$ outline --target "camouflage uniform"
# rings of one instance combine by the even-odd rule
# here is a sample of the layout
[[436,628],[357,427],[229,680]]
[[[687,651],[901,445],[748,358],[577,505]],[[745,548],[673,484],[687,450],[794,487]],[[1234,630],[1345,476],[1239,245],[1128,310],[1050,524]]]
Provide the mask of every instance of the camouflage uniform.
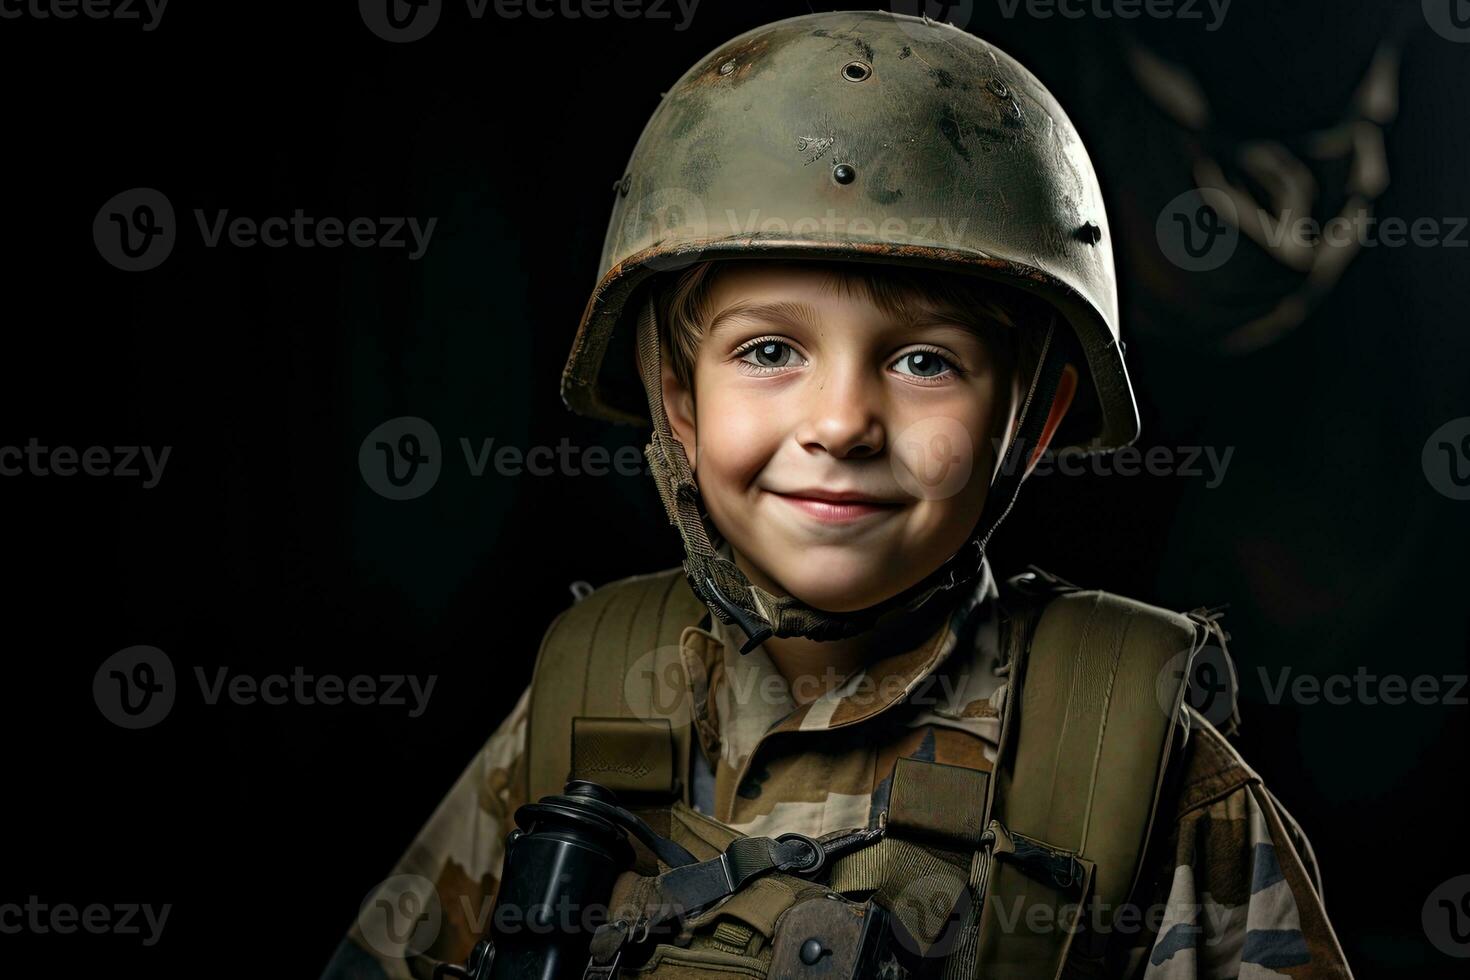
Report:
[[[1007,690],[1006,666],[1000,662],[995,616],[997,588],[988,570],[976,587],[955,604],[939,630],[916,647],[883,657],[807,704],[798,705],[762,648],[738,655],[726,628],[711,616],[682,630],[686,657],[690,715],[701,751],[693,753],[690,804],[743,833],[757,835],[794,831],[814,836],[842,828],[877,826],[896,758],[905,757],[989,770],[994,762]],[[1145,978],[1351,977],[1323,906],[1315,860],[1300,829],[1215,727],[1191,709],[1189,747],[1179,762],[1178,794],[1159,808],[1173,818],[1160,826],[1133,915],[1118,914],[1109,953],[1121,976]],[[530,687],[445,797],[351,929],[325,973],[325,979],[428,977],[436,960],[462,961],[487,926],[513,811],[528,799],[524,755]],[[438,909],[437,928],[415,934],[383,928],[383,909],[403,907],[403,881],[418,889],[414,910]],[[682,582],[682,569],[664,571],[671,584]]]

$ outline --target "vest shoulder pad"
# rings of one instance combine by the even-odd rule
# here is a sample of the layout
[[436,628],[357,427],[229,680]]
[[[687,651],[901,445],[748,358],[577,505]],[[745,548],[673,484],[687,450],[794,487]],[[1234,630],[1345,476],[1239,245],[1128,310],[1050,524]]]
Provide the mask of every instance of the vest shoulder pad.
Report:
[[571,717],[613,718],[647,717],[661,706],[677,709],[667,691],[682,691],[682,662],[679,642],[684,629],[697,624],[707,609],[688,586],[682,566],[624,578],[597,588],[554,619],[543,638],[533,675],[527,734],[527,758],[531,800],[561,792],[571,770]]

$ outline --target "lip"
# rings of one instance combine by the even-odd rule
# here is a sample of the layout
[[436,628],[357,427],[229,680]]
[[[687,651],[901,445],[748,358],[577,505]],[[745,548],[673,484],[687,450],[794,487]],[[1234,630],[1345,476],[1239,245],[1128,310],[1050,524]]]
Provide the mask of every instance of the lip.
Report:
[[857,492],[847,491],[830,491],[813,489],[790,493],[767,491],[811,517],[824,523],[837,524],[847,524],[895,512],[900,509],[901,503],[877,500]]

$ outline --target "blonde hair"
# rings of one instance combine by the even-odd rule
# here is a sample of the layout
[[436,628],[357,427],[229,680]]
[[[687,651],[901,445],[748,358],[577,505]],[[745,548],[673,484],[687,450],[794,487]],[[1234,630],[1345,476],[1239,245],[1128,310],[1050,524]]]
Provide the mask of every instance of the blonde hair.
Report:
[[[991,351],[1010,378],[1018,379],[1024,391],[1036,367],[1049,310],[1045,303],[1010,287],[968,276],[933,270],[832,261],[809,261],[809,265],[824,269],[842,289],[863,295],[887,315],[904,320],[915,313],[918,299],[952,317],[956,323],[974,331]],[[721,263],[706,260],[654,282],[660,348],[665,354],[676,377],[692,393],[694,366],[699,346],[713,311],[709,307],[709,294]]]

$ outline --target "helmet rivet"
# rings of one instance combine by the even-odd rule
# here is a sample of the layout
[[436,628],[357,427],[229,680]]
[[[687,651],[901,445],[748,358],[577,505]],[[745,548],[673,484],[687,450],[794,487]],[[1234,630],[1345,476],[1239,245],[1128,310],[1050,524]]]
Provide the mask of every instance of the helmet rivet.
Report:
[[998,77],[991,77],[988,82],[988,89],[999,98],[1007,98],[1011,95],[1009,89],[1004,80]]
[[622,179],[618,182],[617,189],[620,197],[626,197],[629,192],[631,183],[631,173],[624,175]]
[[1095,245],[1100,242],[1102,235],[1100,227],[1092,221],[1088,221],[1077,230],[1076,234],[1077,238],[1089,245]]
[[847,164],[840,164],[833,168],[833,177],[836,182],[844,185],[852,183],[856,176],[855,168]]
[[843,77],[849,81],[858,82],[864,81],[872,75],[872,67],[863,61],[852,61],[843,66],[842,73]]
[[718,71],[719,75],[728,75],[735,70],[736,64],[733,59],[725,62],[719,66]]

